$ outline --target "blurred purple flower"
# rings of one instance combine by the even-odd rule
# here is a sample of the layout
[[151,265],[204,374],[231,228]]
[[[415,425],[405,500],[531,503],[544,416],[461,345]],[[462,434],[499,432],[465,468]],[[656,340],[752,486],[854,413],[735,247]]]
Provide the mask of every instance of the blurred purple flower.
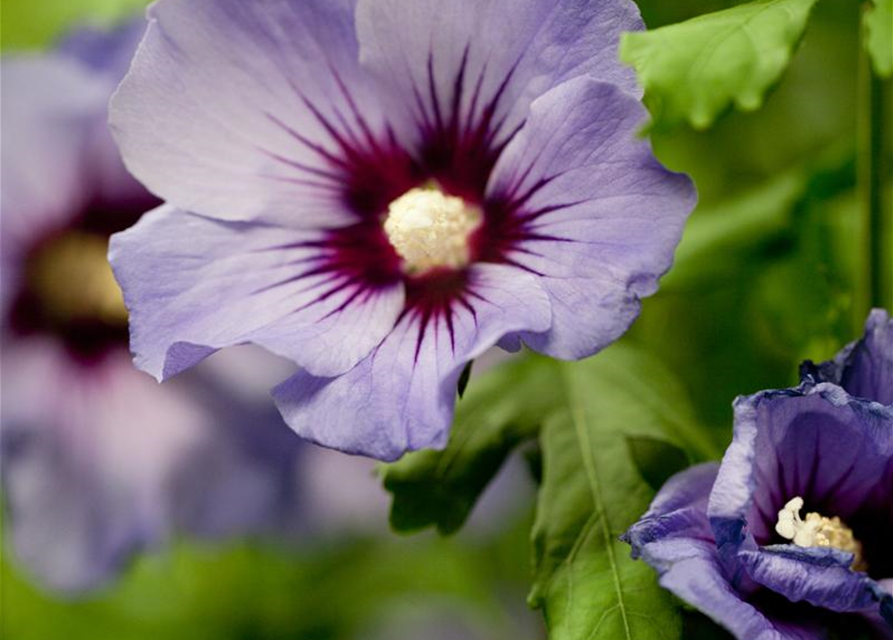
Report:
[[621,336],[639,312],[640,298],[655,292],[659,276],[667,270],[696,195],[688,179],[663,169],[636,133],[645,116],[633,72],[616,61],[619,34],[643,26],[630,0],[253,0],[161,0],[150,8],[151,24],[131,70],[112,102],[111,123],[126,162],[135,175],[167,203],[112,240],[111,259],[131,313],[131,344],[139,367],[164,380],[225,346],[251,342],[290,359],[303,369],[273,391],[282,415],[301,436],[330,447],[392,461],[407,450],[445,445],[462,367],[494,344],[516,351],[524,342],[537,351],[568,360],[591,355]]
[[624,535],[634,552],[660,572],[662,585],[730,630],[737,638],[824,638],[835,621],[853,624],[842,616],[862,616],[877,637],[893,638],[893,407],[890,383],[893,378],[893,323],[884,311],[875,310],[868,319],[865,336],[842,351],[835,360],[820,365],[804,364],[802,385],[794,389],[763,392],[736,400],[734,438],[721,464],[704,464],[678,474],[662,488],[646,514]]
[[[17,559],[48,588],[70,592],[100,586],[139,550],[159,545],[175,531],[212,537],[292,527],[297,502],[295,465],[299,439],[283,424],[268,397],[237,398],[209,361],[203,370],[164,389],[133,368],[127,348],[127,314],[106,258],[108,235],[134,223],[141,213],[159,203],[125,171],[106,125],[108,99],[125,70],[144,28],[144,21],[108,34],[87,30],[74,33],[53,54],[5,56],[2,62],[2,276],[2,436],[0,458],[6,530]],[[242,357],[237,363],[246,375],[257,375],[257,368]]]

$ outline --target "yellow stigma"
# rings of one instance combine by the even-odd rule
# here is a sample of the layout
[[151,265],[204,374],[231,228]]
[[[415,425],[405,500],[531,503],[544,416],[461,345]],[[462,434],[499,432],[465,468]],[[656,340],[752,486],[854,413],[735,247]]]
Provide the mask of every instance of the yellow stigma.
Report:
[[29,267],[28,280],[47,314],[59,321],[98,320],[111,324],[126,323],[127,314],[122,295],[107,259],[107,240],[103,236],[85,233],[72,232],[53,240],[39,250]]
[[852,568],[857,571],[865,571],[867,568],[862,555],[862,545],[854,536],[853,531],[837,517],[829,518],[813,512],[807,514],[805,520],[800,518],[800,511],[804,505],[804,499],[798,496],[787,502],[782,510],[778,511],[778,520],[775,526],[776,532],[784,538],[792,541],[795,545],[803,547],[832,547],[854,554]]
[[462,268],[470,262],[469,236],[481,224],[482,214],[479,208],[468,204],[461,198],[444,194],[438,189],[414,188],[390,203],[388,213],[384,223],[384,228],[390,242],[404,262],[404,268],[408,273],[417,274],[439,267]]

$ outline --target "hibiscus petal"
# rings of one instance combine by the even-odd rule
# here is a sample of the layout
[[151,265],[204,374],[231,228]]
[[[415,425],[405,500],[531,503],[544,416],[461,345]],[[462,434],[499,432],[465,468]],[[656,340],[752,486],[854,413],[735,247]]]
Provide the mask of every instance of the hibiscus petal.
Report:
[[648,512],[624,534],[623,539],[631,545],[634,558],[640,556],[645,546],[656,540],[681,536],[706,540],[712,540],[712,531],[706,516],[706,506],[718,469],[718,463],[705,463],[693,467],[677,474],[665,483],[650,506]]
[[[128,69],[146,28],[146,20],[140,17],[112,30],[86,26],[68,34],[60,44],[58,50],[62,54],[76,60],[88,68],[93,76],[106,82],[107,87],[104,99],[97,105],[90,133],[88,156],[81,160],[89,174],[83,183],[91,186],[91,207],[95,210],[106,210],[108,217],[118,215],[123,222],[108,221],[110,228],[119,229],[132,223],[133,219],[128,212],[142,213],[160,204],[126,169],[108,126],[108,100]],[[68,100],[67,95],[61,94],[57,100]]]
[[642,558],[661,572],[660,584],[731,632],[740,640],[818,640],[826,637],[821,621],[793,615],[794,611],[789,604],[786,610],[780,608],[782,615],[773,617],[746,600],[731,585],[724,574],[715,546],[712,542],[691,538],[668,538],[648,544],[643,550]]
[[297,363],[316,375],[336,375],[348,370],[368,354],[392,329],[403,307],[404,295],[402,284],[372,288],[351,281],[347,275],[319,268],[323,250],[317,247],[318,235],[278,226],[213,220],[165,205],[144,216],[136,226],[111,238],[110,258],[130,312],[131,344],[137,366],[161,380],[189,368],[221,347],[253,342]]
[[479,264],[470,269],[467,304],[453,303],[450,317],[434,316],[424,325],[414,313],[407,313],[383,343],[353,369],[338,378],[320,378],[301,371],[274,390],[274,397],[286,421],[303,437],[328,447],[385,460],[394,460],[408,450],[445,446],[454,406],[458,378],[465,364],[497,342],[502,335],[524,329],[541,330],[548,326],[551,318],[547,296],[532,275],[508,266]]
[[85,186],[87,174],[92,125],[102,113],[113,85],[106,79],[95,76],[77,62],[60,57],[62,56],[17,56],[4,58],[1,64],[3,81],[2,103],[3,121],[1,216],[4,294],[9,291],[5,281],[17,271],[24,251],[29,250],[38,239],[73,219],[92,194]]
[[868,317],[863,338],[848,345],[831,361],[816,365],[808,360],[801,368],[801,373],[812,377],[817,381],[825,381],[840,385],[850,394],[888,405],[893,405],[893,320],[884,309],[874,309]]
[[658,278],[669,268],[686,219],[695,204],[696,194],[688,177],[667,171],[654,159],[648,143],[636,136],[646,112],[638,101],[616,87],[582,77],[557,87],[534,102],[526,125],[507,148],[496,167],[488,191],[488,197],[520,201],[528,237],[511,256],[518,264],[540,275],[553,303],[553,325],[547,333],[522,336],[530,347],[556,357],[571,359],[589,356],[616,340],[639,314],[639,299],[656,291]]
[[528,106],[536,97],[568,79],[585,74],[614,83],[636,96],[641,94],[631,69],[619,63],[617,53],[620,33],[644,28],[636,6],[629,1],[593,2],[586,0],[495,0],[487,2],[472,0],[414,0],[411,4],[397,0],[360,0],[357,7],[357,29],[363,63],[383,85],[382,94],[393,96],[393,108],[402,115],[395,123],[407,143],[416,139],[420,120],[432,124],[455,115],[464,124],[477,125],[488,120],[505,137],[526,118]]
[[381,133],[384,121],[359,67],[354,24],[354,0],[308,0],[300,3],[275,0],[160,0],[149,9],[150,26],[128,74],[112,101],[110,120],[128,168],[157,195],[183,209],[227,220],[274,219],[296,226],[334,225],[351,219],[342,202],[340,175],[330,159],[356,138],[366,136],[366,128]]
[[758,549],[740,551],[739,557],[750,575],[755,581],[784,596],[792,602],[806,601],[812,605],[839,612],[850,612],[881,608],[882,611],[893,606],[893,597],[866,574],[851,570],[852,554],[831,548],[804,548],[791,545],[774,545]]

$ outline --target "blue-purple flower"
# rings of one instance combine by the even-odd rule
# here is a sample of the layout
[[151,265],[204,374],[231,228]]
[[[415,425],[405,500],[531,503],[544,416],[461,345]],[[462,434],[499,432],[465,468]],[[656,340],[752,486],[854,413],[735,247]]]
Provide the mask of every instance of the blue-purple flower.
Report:
[[[126,172],[107,127],[107,103],[146,27],[142,20],[108,34],[86,29],[73,33],[53,53],[8,56],[2,60],[3,93],[2,198],[0,225],[2,240],[2,440],[0,450],[5,528],[14,558],[47,588],[69,592],[100,586],[125,565],[135,552],[160,545],[176,531],[210,537],[294,527],[296,523],[296,459],[300,440],[283,424],[268,399],[235,392],[216,362],[164,389],[133,368],[127,346],[127,314],[106,258],[108,235],[129,226],[159,202]],[[257,366],[270,367],[268,353],[258,365],[237,354],[232,364],[257,374]]]
[[460,375],[465,365],[495,343],[513,351],[523,344],[554,357],[573,359],[593,354],[620,336],[638,314],[640,298],[655,292],[659,276],[667,270],[696,195],[689,180],[662,168],[637,132],[645,115],[633,73],[616,60],[620,32],[643,28],[635,5],[627,0],[160,0],[150,10],[150,27],[127,78],[112,101],[111,123],[128,168],[167,203],[112,240],[110,256],[131,314],[131,343],[137,365],[161,380],[183,371],[221,347],[250,342],[293,360],[302,369],[273,392],[287,422],[303,437],[336,449],[392,460],[407,450],[445,445]]
[[736,399],[734,438],[721,464],[702,464],[676,475],[662,488],[646,515],[625,534],[635,553],[659,571],[661,584],[744,640],[778,638],[825,638],[831,628],[843,624],[846,633],[853,634],[859,618],[876,637],[893,638],[893,351],[893,322],[885,311],[875,310],[868,319],[865,337],[845,348],[832,362],[803,365],[801,385],[794,389],[767,391]]

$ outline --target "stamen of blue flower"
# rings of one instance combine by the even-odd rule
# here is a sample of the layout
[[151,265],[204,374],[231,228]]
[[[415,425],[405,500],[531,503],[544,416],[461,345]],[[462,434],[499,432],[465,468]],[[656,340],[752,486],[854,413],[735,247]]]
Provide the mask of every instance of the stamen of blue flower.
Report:
[[775,526],[776,532],[784,538],[790,540],[796,545],[802,547],[832,547],[854,554],[852,569],[863,572],[867,569],[862,554],[862,545],[854,536],[853,531],[836,516],[829,518],[814,512],[808,513],[805,519],[801,519],[800,512],[805,505],[802,497],[797,496],[786,503],[783,509],[778,512],[778,520]]
[[445,194],[437,188],[422,188],[412,188],[390,204],[384,226],[388,239],[403,261],[405,272],[415,275],[437,268],[460,269],[471,261],[470,236],[481,224],[483,216],[479,207],[470,204],[459,197]]

